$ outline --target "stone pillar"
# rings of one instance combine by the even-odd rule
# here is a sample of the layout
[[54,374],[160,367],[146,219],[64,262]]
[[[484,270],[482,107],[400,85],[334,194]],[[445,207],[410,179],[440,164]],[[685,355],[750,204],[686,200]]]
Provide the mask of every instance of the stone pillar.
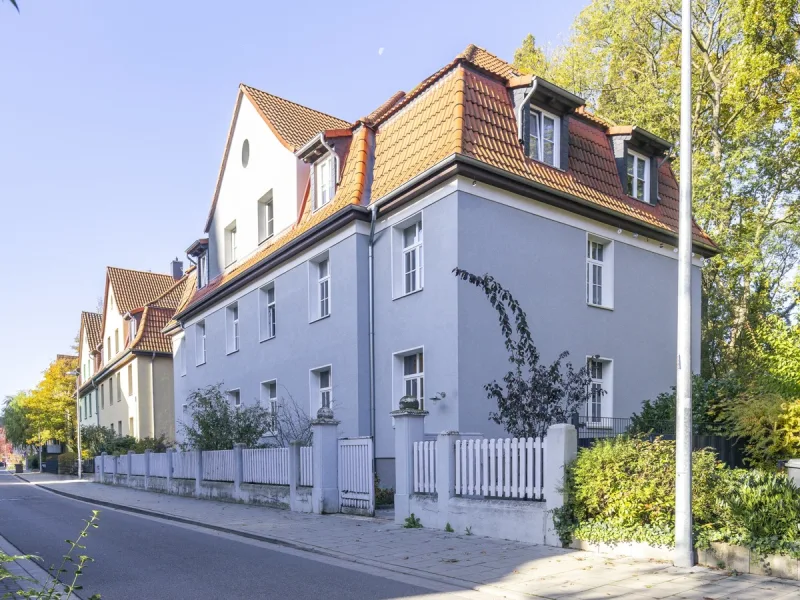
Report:
[[313,466],[312,512],[319,514],[339,512],[338,467],[338,422],[333,417],[333,411],[327,407],[321,407],[317,414],[317,419],[311,422],[313,435]]
[[577,456],[577,430],[572,424],[556,424],[548,428],[546,438],[546,451],[544,455],[543,484],[543,491],[547,509],[545,541],[547,545],[560,547],[561,543],[554,528],[551,511],[564,505],[563,493],[559,491],[563,485],[565,466],[575,460]]
[[119,457],[117,456],[112,456],[112,484],[117,484],[118,468],[118,463]]
[[173,461],[174,449],[168,448],[166,451],[166,460],[167,464],[166,473],[166,493],[172,493],[172,485],[173,465]]
[[126,485],[130,487],[131,483],[132,471],[132,457],[135,451],[129,450],[126,457],[127,465]]
[[443,527],[448,521],[449,501],[455,494],[455,443],[460,437],[458,432],[441,432],[437,437],[436,446],[436,488],[438,508],[438,518],[437,527]]
[[203,469],[202,450],[195,450],[196,462],[196,478],[195,497],[200,498],[201,496],[202,485],[203,477]]
[[107,453],[102,451],[101,456],[100,469],[99,480],[101,483],[105,483],[105,472],[106,466],[105,468],[107,457]]
[[150,471],[150,466],[152,450],[147,448],[144,452],[144,485],[146,490],[149,489]]
[[299,484],[300,468],[300,453],[302,445],[300,441],[295,440],[290,442],[289,449],[289,473],[288,471],[289,478],[290,500],[290,510],[295,511],[301,511],[298,502],[298,498],[297,489]]
[[396,470],[395,493],[395,523],[403,523],[410,514],[410,498],[413,493],[413,443],[424,440],[424,419],[428,412],[423,410],[413,409],[402,409],[391,412],[395,420],[395,466]]
[[238,499],[241,490],[241,486],[243,478],[243,454],[244,444],[239,443],[235,444],[233,449],[234,453],[234,496]]

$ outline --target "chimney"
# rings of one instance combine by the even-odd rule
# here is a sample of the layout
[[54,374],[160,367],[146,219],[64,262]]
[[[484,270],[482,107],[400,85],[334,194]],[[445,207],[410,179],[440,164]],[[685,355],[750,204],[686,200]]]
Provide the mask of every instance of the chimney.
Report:
[[176,257],[171,263],[171,273],[174,280],[179,280],[183,275],[183,262]]

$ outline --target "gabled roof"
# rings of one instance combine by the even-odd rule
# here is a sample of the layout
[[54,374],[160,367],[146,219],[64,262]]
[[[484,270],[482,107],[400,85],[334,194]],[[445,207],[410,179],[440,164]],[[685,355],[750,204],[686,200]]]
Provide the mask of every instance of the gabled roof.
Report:
[[172,354],[172,346],[170,341],[162,332],[174,314],[174,309],[155,306],[146,306],[142,311],[141,321],[137,330],[137,334],[130,344],[130,349],[134,351],[145,352],[154,352]]
[[107,267],[107,281],[113,291],[118,310],[123,314],[144,306],[165,293],[173,287],[176,283],[171,275],[125,269],[113,267]]
[[350,128],[351,124],[346,121],[243,84],[239,85],[239,94],[229,130],[212,201],[204,231],[208,232],[216,207],[227,162],[234,130],[243,96],[248,98],[277,139],[289,150],[293,153],[321,132],[330,129]]
[[[429,179],[454,163],[522,187],[526,195],[609,222],[621,222],[658,239],[674,239],[678,229],[678,206],[677,183],[668,161],[661,164],[659,172],[659,202],[653,206],[632,198],[623,190],[609,138],[613,124],[579,106],[568,120],[569,160],[562,171],[526,157],[520,141],[509,87],[525,84],[524,77],[511,64],[472,44],[456,58],[407,93],[397,92],[368,116],[352,125],[352,139],[343,159],[341,182],[331,203],[313,213],[305,200],[297,224],[195,292],[187,306],[179,309],[179,315],[256,270],[266,259],[349,206],[365,207],[391,197],[407,186]],[[713,241],[695,224],[693,242],[709,254],[717,251]],[[305,123],[302,135],[310,139],[330,128],[319,126],[315,133]],[[287,118],[291,113],[285,109],[280,115]]]
[[173,281],[173,285],[161,295],[147,304],[150,306],[173,309],[174,310],[178,308],[184,296],[190,273],[197,268],[192,265],[179,280]]
[[81,326],[82,332],[85,332],[87,343],[90,351],[95,350],[100,345],[102,338],[103,315],[99,313],[87,312],[81,312]]

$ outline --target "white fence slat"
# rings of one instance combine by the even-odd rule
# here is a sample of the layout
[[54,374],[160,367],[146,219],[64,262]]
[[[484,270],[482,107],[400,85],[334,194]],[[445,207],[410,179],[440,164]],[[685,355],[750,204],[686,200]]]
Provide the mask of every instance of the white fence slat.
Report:
[[461,457],[460,450],[462,442],[461,440],[455,440],[455,462],[456,466],[455,483],[455,493],[459,495],[462,494],[461,485]]
[[173,453],[173,477],[177,479],[196,479],[196,453],[192,451],[180,451]]
[[167,477],[167,453],[152,453],[150,456],[150,475],[153,477]]
[[496,463],[497,455],[496,440],[492,438],[489,442],[489,463],[490,468],[489,481],[489,496],[496,496],[496,484],[497,478]]
[[511,463],[511,447],[509,438],[505,438],[503,441],[504,447],[504,463],[503,490],[502,497],[510,497]]
[[242,449],[242,460],[243,482],[277,485],[289,485],[288,472],[289,448],[266,448],[262,449]]
[[543,456],[543,448],[542,439],[538,436],[535,443],[535,482],[534,486],[536,498],[541,498],[543,495],[542,485],[543,487],[543,467],[544,463]]
[[131,475],[145,476],[145,454],[135,454],[131,456]]
[[219,450],[217,451],[204,451],[202,454],[202,461],[203,471],[202,476],[203,480],[232,482],[234,480],[235,460],[233,450]]
[[481,442],[481,453],[482,475],[481,480],[482,484],[480,492],[484,496],[488,495],[488,470],[489,466],[488,461],[488,440],[484,439]]
[[413,459],[414,481],[414,492],[423,492],[421,481],[423,476],[420,467],[420,459],[422,442],[414,442],[413,447]]
[[313,448],[309,446],[307,447],[301,447],[300,474],[300,485],[309,487],[313,485]]

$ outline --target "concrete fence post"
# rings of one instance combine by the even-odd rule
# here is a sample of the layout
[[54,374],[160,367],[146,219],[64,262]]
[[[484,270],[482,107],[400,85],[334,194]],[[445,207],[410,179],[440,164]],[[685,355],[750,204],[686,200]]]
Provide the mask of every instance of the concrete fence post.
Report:
[[115,455],[112,458],[112,484],[116,485],[117,481],[118,473],[118,463],[119,457]]
[[105,483],[105,478],[107,453],[102,451],[101,455],[100,470],[100,475],[99,480],[101,483]]
[[459,432],[444,432],[437,435],[436,446],[436,487],[438,510],[438,527],[442,527],[448,522],[449,502],[455,494],[455,443],[460,437]]
[[240,494],[242,481],[243,481],[243,450],[246,445],[238,443],[234,445],[234,493],[236,498],[238,498]]
[[132,458],[135,451],[129,450],[126,456],[127,465],[126,474],[127,472],[126,479],[126,485],[130,487],[131,486],[132,468]]
[[196,460],[196,477],[195,496],[200,499],[201,496],[202,485],[203,477],[203,461],[202,450],[195,450]]
[[152,450],[147,448],[144,452],[144,486],[146,490],[149,489],[151,469],[151,460]]
[[423,410],[413,409],[400,409],[390,413],[395,420],[395,467],[396,471],[395,492],[395,523],[403,523],[410,514],[410,500],[413,493],[413,443],[424,441],[424,419],[428,412]]
[[299,511],[298,498],[297,489],[299,485],[300,469],[300,455],[302,442],[295,440],[290,442],[289,448],[288,467],[288,476],[290,495],[290,510],[295,511]]
[[333,411],[327,407],[321,407],[317,413],[317,417],[312,423],[313,442],[312,457],[313,484],[312,495],[312,512],[319,514],[339,512],[338,467],[338,422],[333,417]]
[[172,448],[168,448],[166,451],[166,460],[167,464],[166,469],[166,489],[167,493],[172,493],[173,463],[173,457],[175,450]]
[[565,466],[572,462],[577,456],[578,441],[576,428],[570,424],[557,424],[549,427],[545,438],[546,450],[544,455],[543,488],[547,511],[546,523],[545,544],[560,547],[561,543],[553,525],[552,510],[564,506],[564,496],[561,490],[564,480]]

